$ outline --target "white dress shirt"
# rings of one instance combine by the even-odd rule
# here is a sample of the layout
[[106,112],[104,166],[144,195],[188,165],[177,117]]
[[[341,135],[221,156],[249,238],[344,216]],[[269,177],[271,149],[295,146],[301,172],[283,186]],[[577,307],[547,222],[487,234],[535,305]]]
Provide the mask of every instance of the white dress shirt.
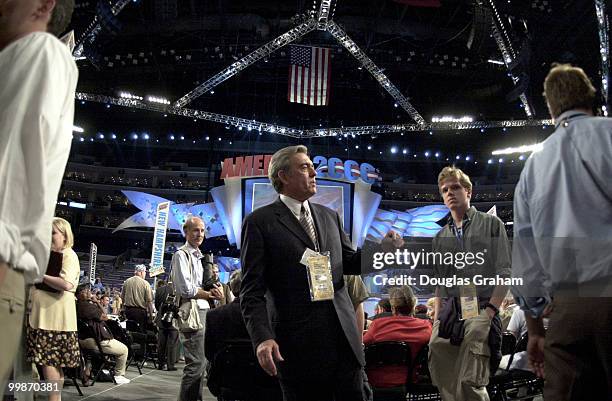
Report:
[[50,251],[52,224],[58,194],[71,145],[74,113],[74,100],[78,71],[67,46],[49,33],[36,32],[27,35],[10,44],[0,52],[0,74],[2,81],[0,85],[0,193],[0,261],[9,263],[12,268],[24,271],[26,282],[30,283],[41,278],[46,269]]
[[281,194],[280,199],[291,211],[298,221],[300,220],[301,210],[302,205],[306,209],[311,217],[312,215],[308,201],[301,202],[290,197],[285,195]]
[[[181,298],[188,299],[194,298],[202,284],[203,278],[203,268],[201,260],[203,256],[200,250],[191,246],[187,241],[173,256],[171,263],[172,269],[172,278],[174,286],[176,292]],[[199,298],[197,302],[200,309],[207,309],[210,307],[207,301]]]

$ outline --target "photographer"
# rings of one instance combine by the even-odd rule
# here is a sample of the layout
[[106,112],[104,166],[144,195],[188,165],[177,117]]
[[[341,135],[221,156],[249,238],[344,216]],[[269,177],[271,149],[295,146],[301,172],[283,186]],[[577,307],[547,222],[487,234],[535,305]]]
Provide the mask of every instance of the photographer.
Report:
[[157,311],[156,322],[158,329],[158,369],[162,371],[167,364],[167,371],[173,371],[177,370],[174,366],[178,349],[178,330],[174,321],[174,314],[176,310],[174,289],[171,283],[166,284],[163,280],[159,280],[155,295],[155,306]]
[[227,284],[220,282],[219,275],[219,269],[218,264],[214,263],[212,265],[212,276],[209,283],[204,282],[204,288],[207,289],[206,287],[209,285],[209,289],[215,286],[222,286],[224,296],[218,300],[209,300],[209,303],[212,309],[213,308],[224,305],[229,304],[233,301],[235,297]]
[[179,324],[180,338],[183,345],[186,364],[183,373],[179,397],[180,401],[194,401],[202,397],[202,378],[204,374],[206,361],[204,354],[204,328],[206,313],[211,307],[207,301],[220,299],[224,298],[223,289],[220,285],[211,283],[210,287],[206,284],[212,277],[212,260],[201,261],[204,257],[199,249],[204,239],[205,228],[202,220],[197,217],[189,217],[183,226],[186,242],[173,256],[171,264],[172,268],[171,274],[176,294],[180,298],[178,303],[185,319],[179,318]]

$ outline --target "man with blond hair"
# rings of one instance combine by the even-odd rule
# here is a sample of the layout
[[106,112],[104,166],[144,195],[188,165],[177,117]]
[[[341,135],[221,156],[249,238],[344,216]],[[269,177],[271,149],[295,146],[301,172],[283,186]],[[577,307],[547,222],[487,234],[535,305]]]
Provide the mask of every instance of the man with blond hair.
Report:
[[[507,291],[505,286],[485,285],[473,286],[477,274],[487,278],[510,278],[510,249],[503,222],[495,216],[480,212],[470,205],[472,186],[469,176],[456,167],[444,167],[438,177],[439,192],[450,212],[445,226],[438,232],[433,241],[433,251],[444,255],[443,260],[437,261],[434,270],[436,278],[450,280],[457,277],[469,280],[450,287],[437,285],[435,292],[433,330],[429,346],[430,370],[433,383],[437,386],[444,401],[488,401],[489,397],[486,389],[490,371],[495,371],[501,359],[501,324],[499,316],[499,307]],[[467,264],[469,254],[474,255],[469,259],[476,263]],[[453,258],[447,261],[449,253]],[[442,305],[442,298],[447,301]]]
[[52,220],[63,174],[71,146],[74,108],[74,96],[78,72],[68,48],[55,37],[64,32],[69,24],[74,6],[74,0],[0,0],[0,74],[2,81],[0,85],[0,139],[0,233],[0,320],[3,324],[0,339],[3,349],[0,355],[0,389],[4,389],[21,338],[26,300],[26,286],[42,279],[50,253]]
[[[529,336],[528,357],[530,364],[538,375],[545,376],[544,400],[612,400],[612,282],[612,157],[612,119],[592,116],[597,92],[583,69],[564,64],[553,66],[544,82],[544,95],[556,129],[543,143],[542,150],[533,153],[527,161],[515,190],[514,209],[513,275],[523,279],[523,286],[512,287],[513,292],[526,315]],[[543,316],[551,309],[549,330],[544,331]]]
[[[202,288],[205,274],[202,262],[204,256],[199,248],[204,241],[205,231],[204,222],[198,217],[188,217],[183,226],[183,231],[187,242],[175,252],[171,262],[172,270],[171,275],[176,295],[182,308],[193,299],[196,300],[201,328],[193,331],[180,331],[180,338],[184,349],[185,363],[180,389],[179,401],[195,401],[202,398],[202,380],[205,372],[206,364],[204,349],[204,340],[206,313],[210,308],[208,300],[220,300],[224,296],[222,287],[216,286],[209,290]],[[208,275],[212,274],[212,266],[207,263]]]

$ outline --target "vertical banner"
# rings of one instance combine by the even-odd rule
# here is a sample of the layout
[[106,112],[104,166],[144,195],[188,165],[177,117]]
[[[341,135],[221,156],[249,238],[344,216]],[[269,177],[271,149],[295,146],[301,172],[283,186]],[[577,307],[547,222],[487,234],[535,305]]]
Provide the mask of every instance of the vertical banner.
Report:
[[157,209],[154,233],[152,248],[152,252],[149,273],[149,277],[154,277],[164,272],[165,270],[163,266],[166,232],[170,208],[170,202],[162,202],[158,204]]
[[94,285],[96,276],[95,277],[96,266],[97,250],[97,246],[93,243],[91,243],[90,252],[89,262],[90,270],[89,279],[90,283],[92,286]]

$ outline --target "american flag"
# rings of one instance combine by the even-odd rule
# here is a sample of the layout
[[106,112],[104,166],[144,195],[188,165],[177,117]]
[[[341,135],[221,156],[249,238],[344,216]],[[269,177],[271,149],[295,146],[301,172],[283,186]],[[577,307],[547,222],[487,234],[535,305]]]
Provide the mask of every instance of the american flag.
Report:
[[330,49],[324,48],[301,46],[291,46],[291,63],[289,69],[288,98],[289,102],[300,103],[315,106],[323,106],[328,105],[330,92]]

